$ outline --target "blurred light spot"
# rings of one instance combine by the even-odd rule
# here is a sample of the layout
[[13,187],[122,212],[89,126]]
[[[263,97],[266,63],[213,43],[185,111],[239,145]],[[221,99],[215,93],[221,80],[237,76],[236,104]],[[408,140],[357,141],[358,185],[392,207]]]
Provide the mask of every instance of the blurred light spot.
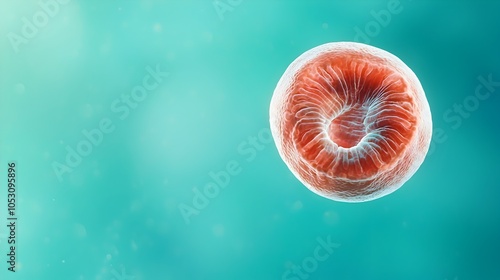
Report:
[[295,211],[301,210],[303,207],[303,205],[301,201],[297,201],[292,205],[292,209]]
[[133,251],[137,251],[138,247],[136,243],[134,242],[136,241],[132,241],[131,244],[131,248]]
[[15,87],[17,93],[19,94],[23,94],[25,92],[25,88],[24,84],[20,83],[18,83]]
[[224,226],[222,225],[214,225],[212,229],[213,233],[216,237],[220,237],[224,236],[225,232]]
[[91,118],[93,115],[94,111],[92,105],[88,104],[84,104],[81,109],[81,113],[84,118]]
[[156,23],[155,25],[154,23],[153,29],[154,31],[159,33],[160,32],[162,31],[162,25],[158,23]]
[[142,206],[141,201],[139,200],[135,200],[131,203],[130,207],[130,211],[132,212],[136,212],[140,210]]
[[169,51],[166,56],[168,61],[172,61],[175,60],[176,56],[175,52]]
[[338,223],[339,218],[337,213],[333,211],[326,211],[323,216],[324,220],[325,223],[329,225],[333,225],[337,223]]
[[108,54],[111,50],[112,48],[112,44],[109,42],[107,42],[105,43],[100,46],[100,53],[103,54]]
[[213,40],[213,34],[210,32],[204,32],[202,35],[203,40],[209,43],[211,43]]
[[76,237],[81,238],[87,237],[86,236],[87,234],[85,226],[81,225],[83,224],[76,223],[74,226],[74,230]]

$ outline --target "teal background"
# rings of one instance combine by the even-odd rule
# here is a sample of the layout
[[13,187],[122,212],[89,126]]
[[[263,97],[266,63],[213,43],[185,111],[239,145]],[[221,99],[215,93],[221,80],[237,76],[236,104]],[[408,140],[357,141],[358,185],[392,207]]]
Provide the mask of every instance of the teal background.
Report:
[[[369,38],[369,44],[396,54],[417,74],[426,92],[433,115],[435,135],[431,151],[418,172],[397,192],[372,202],[351,204],[329,201],[310,192],[296,180],[280,158],[273,143],[268,141],[268,107],[274,87],[287,66],[301,53],[322,43],[355,40],[356,27],[362,30],[374,20],[373,14],[387,8],[389,1],[273,1],[255,0],[231,1],[231,9],[219,15],[212,0],[132,1],[73,1],[59,5],[59,9],[37,33],[15,51],[8,34],[22,34],[23,17],[30,19],[41,9],[37,1],[2,0],[0,4],[0,279],[110,279],[281,279],[286,270],[313,255],[319,237],[341,245],[310,274],[308,279],[500,279],[500,257],[499,124],[500,86],[459,124],[444,117],[445,112],[473,97],[480,75],[500,82],[500,1],[400,1],[401,11]],[[18,229],[17,238],[18,272],[6,271],[6,170],[9,161],[17,162]],[[74,148],[85,138],[81,131],[95,129],[108,117],[115,128],[74,168],[59,180],[52,164],[65,162],[68,146]],[[181,205],[193,205],[194,188],[202,189],[213,180],[209,173],[223,171],[232,160],[238,163],[239,173],[231,177],[228,185],[187,223],[180,211]],[[169,74],[124,120],[110,106],[141,83],[148,73],[146,67],[158,66]]]

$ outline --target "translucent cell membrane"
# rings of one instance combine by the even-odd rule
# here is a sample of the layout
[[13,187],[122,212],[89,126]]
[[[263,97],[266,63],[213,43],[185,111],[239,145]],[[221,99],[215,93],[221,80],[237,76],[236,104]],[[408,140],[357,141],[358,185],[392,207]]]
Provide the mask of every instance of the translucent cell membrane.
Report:
[[432,133],[431,113],[423,89],[416,75],[397,57],[378,48],[358,43],[339,42],[322,45],[312,49],[299,56],[287,69],[281,78],[274,92],[270,108],[270,118],[271,130],[279,152],[283,160],[298,179],[313,192],[334,200],[356,202],[372,200],[393,192],[401,186],[414,174],[423,161],[429,147]]

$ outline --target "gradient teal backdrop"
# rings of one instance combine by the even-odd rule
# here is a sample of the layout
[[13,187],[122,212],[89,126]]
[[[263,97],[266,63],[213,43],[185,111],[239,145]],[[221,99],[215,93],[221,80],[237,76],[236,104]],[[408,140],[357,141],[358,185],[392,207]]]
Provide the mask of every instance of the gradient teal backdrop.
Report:
[[[76,0],[4,0],[0,1],[0,215],[0,280],[161,279],[259,279],[422,279],[451,280],[500,279],[500,191],[499,186],[500,123],[500,1],[429,1],[407,0],[353,1],[262,0],[124,0],[120,1]],[[431,151],[417,173],[397,192],[372,202],[351,204],[329,201],[310,192],[288,171],[269,136],[268,108],[274,87],[287,66],[301,53],[322,43],[357,40],[387,50],[402,59],[418,76],[426,92],[433,116],[434,134]],[[17,162],[17,273],[8,272],[6,232],[7,162]],[[201,199],[197,191],[211,190],[211,198]],[[327,259],[313,261],[318,247]],[[79,159],[73,153],[79,149],[87,154]],[[293,272],[294,266],[302,266],[302,275]],[[336,245],[330,249],[323,246],[326,241]],[[141,101],[127,100],[134,93]]]

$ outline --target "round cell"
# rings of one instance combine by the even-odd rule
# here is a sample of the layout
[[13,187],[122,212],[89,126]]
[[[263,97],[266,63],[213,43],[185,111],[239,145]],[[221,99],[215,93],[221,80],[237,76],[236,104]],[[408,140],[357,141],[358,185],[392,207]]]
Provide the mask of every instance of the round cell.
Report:
[[279,81],[273,94],[270,107],[270,126],[279,154],[293,174],[310,190],[332,200],[350,202],[370,201],[386,195],[400,188],[417,170],[422,163],[429,148],[432,131],[431,111],[423,89],[417,77],[409,67],[393,54],[369,45],[350,42],[338,42],[321,45],[305,52],[292,62]]

